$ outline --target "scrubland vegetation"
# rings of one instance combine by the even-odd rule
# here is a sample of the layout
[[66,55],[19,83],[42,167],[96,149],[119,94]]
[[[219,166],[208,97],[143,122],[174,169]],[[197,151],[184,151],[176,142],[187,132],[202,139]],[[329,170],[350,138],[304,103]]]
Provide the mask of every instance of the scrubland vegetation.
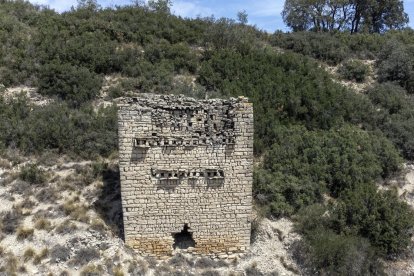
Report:
[[[134,5],[103,10],[92,1],[62,14],[21,1],[1,1],[0,6],[0,41],[2,48],[0,55],[0,95],[9,87],[24,85],[37,87],[39,94],[55,99],[49,106],[34,106],[23,95],[12,99],[0,96],[0,151],[15,149],[26,155],[38,155],[49,151],[75,158],[94,159],[109,156],[117,151],[116,106],[95,108],[94,102],[100,95],[104,77],[108,75],[118,76],[121,80],[109,90],[106,100],[132,93],[176,93],[199,97],[227,97],[248,96],[255,105],[255,154],[258,160],[254,175],[254,197],[263,214],[274,218],[289,217],[296,221],[297,230],[303,235],[299,259],[310,271],[335,275],[356,275],[381,274],[380,259],[396,258],[411,246],[410,237],[414,224],[414,212],[392,191],[379,191],[374,183],[398,173],[404,160],[414,161],[414,31],[410,29],[389,31],[385,33],[301,32],[268,34],[247,25],[227,19],[203,18],[183,19],[170,14],[167,5],[153,6]],[[34,229],[21,228],[22,210],[1,214],[0,228],[4,234],[17,233],[19,239],[31,239]],[[362,83],[369,74],[378,81],[361,94],[341,85],[324,68],[327,64],[339,67],[340,78]],[[49,175],[35,165],[24,167],[18,176],[28,186],[44,187]],[[75,221],[90,221],[86,206],[72,198],[60,205],[61,211]],[[61,233],[76,231],[76,225],[71,223],[56,225],[46,219],[35,221],[36,231],[44,229]],[[40,262],[48,253],[54,258],[66,258],[65,249],[55,247],[49,252],[36,253],[30,248],[26,250],[25,258]],[[80,182],[87,186],[104,170],[97,167],[80,172],[84,175]],[[73,261],[83,262],[88,258],[100,258],[98,253],[81,251]],[[100,273],[102,268],[91,265],[83,269],[82,274]],[[148,269],[131,265],[129,271],[133,273]],[[18,270],[10,255],[11,260],[6,270]],[[360,60],[376,60],[372,69]],[[188,77],[192,82],[177,82],[177,77]]]

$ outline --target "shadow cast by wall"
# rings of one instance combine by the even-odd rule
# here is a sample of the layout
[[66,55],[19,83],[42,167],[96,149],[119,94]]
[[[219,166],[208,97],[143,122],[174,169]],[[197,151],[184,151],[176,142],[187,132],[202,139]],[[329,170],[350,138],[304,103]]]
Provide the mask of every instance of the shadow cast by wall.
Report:
[[119,167],[118,165],[110,165],[102,171],[102,175],[103,185],[100,189],[97,200],[93,203],[93,207],[96,211],[110,228],[115,235],[124,240],[124,231],[121,193]]

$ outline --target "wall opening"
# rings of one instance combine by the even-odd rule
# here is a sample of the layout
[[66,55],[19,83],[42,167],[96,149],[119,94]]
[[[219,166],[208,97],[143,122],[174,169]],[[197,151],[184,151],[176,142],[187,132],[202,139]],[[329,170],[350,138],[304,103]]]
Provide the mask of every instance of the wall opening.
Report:
[[190,247],[195,247],[195,241],[193,238],[193,233],[191,232],[189,232],[190,227],[188,227],[188,224],[184,224],[183,230],[179,233],[174,233],[173,236],[174,240],[173,249],[187,249]]

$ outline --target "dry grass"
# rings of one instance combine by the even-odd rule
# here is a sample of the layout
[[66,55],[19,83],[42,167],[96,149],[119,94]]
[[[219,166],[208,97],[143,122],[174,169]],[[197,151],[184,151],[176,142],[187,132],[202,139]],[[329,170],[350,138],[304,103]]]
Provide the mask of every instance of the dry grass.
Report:
[[23,256],[24,261],[26,262],[33,258],[34,258],[34,257],[36,254],[33,248],[30,247],[26,249]]
[[18,265],[18,260],[12,253],[8,253],[4,260],[5,260],[5,265],[3,269],[5,270],[5,275],[17,275],[16,273]]
[[148,267],[154,269],[158,264],[157,259],[151,256],[150,257],[146,257],[145,260],[146,262]]
[[83,204],[77,203],[76,204],[74,200],[67,200],[62,206],[62,208],[66,215],[69,215],[71,218],[76,220],[82,222],[88,223],[90,219],[87,213],[88,212],[88,208],[87,206]]
[[244,273],[242,272],[233,271],[229,271],[227,275],[228,276],[244,276]]
[[95,173],[93,168],[89,165],[87,166],[78,166],[75,168],[76,176],[74,176],[74,180],[73,182],[76,186],[80,187],[84,187],[88,186],[94,182],[97,178],[97,174]]
[[34,227],[39,230],[42,230],[51,231],[54,227],[50,221],[46,219],[40,218],[42,219],[39,219],[35,222]]
[[300,273],[300,271],[292,264],[286,261],[285,257],[283,256],[281,256],[280,259],[282,264],[287,270],[299,275]]
[[100,219],[93,219],[91,224],[90,227],[92,229],[102,234],[105,233],[106,226],[105,226],[104,222]]
[[25,159],[21,153],[16,149],[12,149],[10,148],[3,152],[3,157],[10,161],[12,164],[12,166],[23,162],[25,161]]
[[206,269],[215,268],[223,266],[228,266],[228,264],[222,260],[216,261],[208,257],[202,257],[195,262],[195,267],[201,269]]
[[71,234],[77,230],[77,226],[73,223],[68,220],[65,221],[60,224],[60,225],[55,228],[55,232],[59,234]]
[[7,180],[5,181],[9,182],[10,186],[10,193],[14,194],[25,195],[23,196],[28,196],[32,193],[33,187],[27,182],[20,179],[16,179],[18,176],[16,174],[13,174],[9,175]]
[[88,265],[81,271],[80,275],[83,276],[99,276],[103,274],[103,269],[102,267],[98,265],[99,266],[93,265]]
[[137,260],[134,260],[131,264],[130,262],[128,269],[128,273],[131,275],[146,275],[148,271],[149,265],[148,267],[148,263],[141,259]]
[[34,234],[34,229],[30,228],[20,227],[17,229],[16,238],[16,239],[21,241],[22,240],[28,239],[32,239]]
[[46,248],[44,248],[40,253],[36,255],[33,261],[33,264],[40,264],[42,260],[46,258],[48,256],[49,252],[50,251]]
[[245,270],[246,275],[256,276],[260,276],[264,274],[262,273],[261,273],[257,267],[257,262],[252,262]]
[[[212,270],[207,270],[203,272],[199,275],[204,276],[220,276],[220,273],[218,271]],[[250,276],[249,273],[248,275]],[[257,276],[259,276],[258,274]]]
[[60,156],[57,152],[49,150],[50,151],[45,151],[37,160],[38,163],[42,165],[48,166],[52,166],[58,163]]
[[62,192],[65,191],[74,191],[76,190],[76,186],[71,183],[70,180],[64,179],[66,180],[60,181],[61,182],[57,183],[58,191]]
[[179,253],[179,254],[174,255],[173,257],[169,259],[168,264],[172,267],[177,268],[181,268],[191,266],[191,267],[194,266],[194,262],[190,259],[188,259],[183,255]]
[[160,275],[165,276],[174,274],[173,273],[173,271],[169,265],[165,264],[160,264],[162,265],[157,266],[155,271],[155,275]]
[[45,202],[52,203],[57,202],[55,201],[59,199],[59,195],[58,192],[56,188],[51,186],[49,186],[40,190],[36,195],[36,199],[40,202]]
[[5,159],[0,158],[0,168],[8,169],[12,169],[10,168],[12,167],[9,161]]
[[76,255],[71,259],[70,263],[75,266],[81,266],[86,264],[92,261],[100,258],[100,253],[97,249],[90,247],[88,248],[81,248],[81,249],[77,251]]
[[5,187],[10,185],[14,181],[18,178],[18,175],[16,174],[6,172],[3,176],[3,177],[0,181],[0,185]]
[[[53,211],[53,207],[47,207],[49,208],[45,210],[43,209],[38,210],[32,217],[32,221],[34,222],[37,220],[44,218],[55,218],[59,217],[59,213],[54,210]],[[62,214],[62,212],[60,215],[61,218]]]
[[18,268],[18,272],[22,273],[26,273],[27,271],[26,267],[23,265],[22,265]]
[[19,213],[19,214],[23,216],[27,216],[31,215],[32,210],[31,205],[32,204],[29,199],[25,199],[24,201],[13,205],[12,208],[13,212]]
[[116,266],[113,270],[113,274],[111,275],[118,276],[124,276],[124,273],[121,266],[120,265]]
[[36,203],[29,198],[25,198],[19,205],[18,203],[18,207],[23,208],[21,209],[26,209],[31,211],[31,210],[35,205],[36,207]]

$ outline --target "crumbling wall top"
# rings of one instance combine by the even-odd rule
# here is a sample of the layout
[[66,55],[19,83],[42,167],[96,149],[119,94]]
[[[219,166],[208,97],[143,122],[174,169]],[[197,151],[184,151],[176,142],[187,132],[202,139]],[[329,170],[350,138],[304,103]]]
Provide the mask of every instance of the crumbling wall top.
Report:
[[202,100],[189,97],[182,95],[176,95],[172,94],[168,95],[160,95],[147,93],[143,93],[138,97],[126,97],[122,99],[118,102],[118,106],[128,106],[135,105],[144,107],[148,108],[175,109],[194,109],[211,106],[211,107],[218,106],[226,105],[231,106],[236,105],[239,103],[249,103],[249,99],[243,96],[236,98],[232,97],[228,99],[202,99]]

